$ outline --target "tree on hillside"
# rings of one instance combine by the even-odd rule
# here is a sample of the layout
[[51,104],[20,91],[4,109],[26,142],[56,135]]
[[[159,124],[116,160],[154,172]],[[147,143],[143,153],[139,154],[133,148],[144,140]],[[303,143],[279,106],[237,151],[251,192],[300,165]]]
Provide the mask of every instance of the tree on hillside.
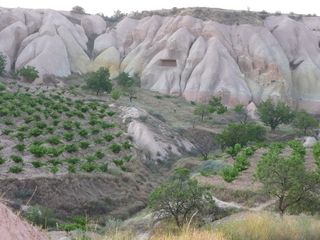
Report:
[[294,151],[289,157],[281,157],[277,155],[281,152],[275,149],[266,154],[262,155],[261,159],[258,163],[256,173],[254,176],[256,181],[259,180],[263,185],[263,191],[270,196],[278,198],[277,208],[282,216],[286,210],[291,209],[292,212],[311,211],[319,204],[318,195],[319,181],[319,177],[313,172],[308,172],[305,166],[303,156],[298,154]]
[[39,73],[36,69],[35,67],[29,65],[27,66],[22,68],[17,71],[17,74],[25,78],[28,82],[32,82],[37,78],[39,77]]
[[177,226],[180,228],[187,222],[187,218],[199,211],[200,212],[206,208],[211,207],[209,208],[214,208],[214,201],[211,194],[207,191],[211,188],[210,187],[204,186],[199,186],[196,179],[190,179],[190,170],[181,167],[174,170],[174,174],[171,181],[167,183],[161,185],[157,188],[150,194],[150,198],[148,202],[148,207],[152,209],[160,218],[173,218]]
[[292,126],[299,129],[303,131],[304,134],[307,134],[307,131],[310,129],[314,129],[318,127],[319,125],[319,124],[315,117],[314,117],[309,113],[305,111],[307,110],[302,109],[298,111],[297,110],[296,116],[292,123]]
[[211,132],[202,130],[195,129],[191,129],[187,131],[186,137],[196,146],[196,150],[203,158],[203,160],[208,160],[208,155],[213,151],[219,148],[215,138],[215,134]]
[[246,123],[248,118],[248,114],[246,110],[246,109],[243,104],[237,104],[232,110],[238,114],[242,119],[243,117],[243,121],[241,122]]
[[121,88],[121,90],[126,97],[127,95],[131,103],[132,101],[132,99],[135,98],[136,95],[138,91],[137,89],[138,85],[137,80],[129,76],[129,74],[125,72],[121,72],[117,78],[116,76],[116,80],[118,84]]
[[256,111],[257,115],[260,116],[260,120],[267,125],[271,127],[272,132],[274,132],[277,126],[281,124],[288,124],[292,122],[295,117],[295,114],[291,107],[286,104],[286,103],[279,100],[276,104],[272,99],[269,99],[265,101],[260,103]]
[[110,74],[108,69],[104,67],[100,67],[97,71],[92,73],[90,78],[89,78],[85,80],[86,82],[85,89],[87,89],[96,93],[96,95],[99,95],[99,93],[104,92],[110,93],[112,90],[113,85],[110,81],[109,76],[110,78]]
[[209,115],[215,112],[219,113],[217,114],[222,114],[227,111],[227,108],[221,104],[221,97],[217,97],[211,96],[213,97],[209,100],[208,104],[198,104],[194,110],[194,115],[199,116],[201,117],[201,121],[203,121],[204,117]]
[[81,14],[85,14],[85,11],[83,7],[77,5],[77,6],[72,7],[72,8],[71,12]]
[[4,76],[6,71],[5,72],[5,68],[7,63],[7,57],[5,55],[4,56],[2,52],[0,52],[0,76]]
[[221,134],[217,134],[216,139],[217,141],[220,145],[221,149],[225,149],[227,147],[233,147],[237,144],[241,144],[241,147],[245,146],[249,141],[256,142],[263,142],[266,138],[266,129],[262,126],[257,125],[254,121],[249,123],[244,123],[236,124],[232,123],[228,124],[228,126]]

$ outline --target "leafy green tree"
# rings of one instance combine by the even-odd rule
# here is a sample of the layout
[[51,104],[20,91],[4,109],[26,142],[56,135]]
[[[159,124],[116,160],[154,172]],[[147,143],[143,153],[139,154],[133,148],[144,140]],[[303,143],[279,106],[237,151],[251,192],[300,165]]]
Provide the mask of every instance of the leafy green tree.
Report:
[[204,117],[209,115],[210,113],[208,109],[208,105],[204,104],[198,104],[194,110],[194,113],[193,114],[197,116],[200,116],[201,117],[201,121],[203,121]]
[[318,127],[319,125],[319,124],[315,117],[314,117],[309,113],[305,111],[307,110],[302,109],[298,111],[297,110],[296,116],[292,123],[292,126],[299,129],[303,131],[304,134],[306,134],[309,129],[314,129]]
[[109,76],[110,78],[110,74],[108,69],[104,67],[100,67],[96,72],[93,72],[91,77],[85,80],[86,81],[86,85],[85,88],[96,93],[96,95],[99,95],[99,93],[104,92],[110,93],[112,90],[113,85],[110,81]]
[[194,115],[200,116],[202,121],[205,116],[208,116],[213,113],[216,112],[219,114],[222,114],[227,111],[227,108],[221,104],[221,97],[217,97],[211,96],[213,97],[209,100],[208,104],[198,104],[195,109],[194,111]]
[[199,186],[196,179],[190,179],[190,170],[181,167],[174,170],[174,174],[171,181],[167,183],[161,185],[157,188],[150,194],[150,198],[148,202],[148,207],[154,211],[159,217],[166,218],[173,218],[177,226],[180,228],[186,223],[188,217],[194,214],[198,211],[203,211],[207,207],[214,208],[214,201],[211,194],[208,191],[210,188],[206,186]]
[[38,73],[39,73],[36,69],[35,67],[29,65],[26,67],[24,67],[17,71],[17,74],[25,78],[28,82],[32,82],[37,78],[39,77]]
[[129,96],[128,97],[131,103],[132,101],[132,99],[136,97],[138,84],[137,82],[138,80],[129,76],[129,74],[125,72],[121,72],[117,78],[116,79],[116,80],[122,91],[125,96]]
[[251,123],[244,123],[236,124],[232,123],[228,124],[228,126],[221,134],[217,134],[216,139],[217,142],[219,143],[221,148],[224,149],[227,147],[233,147],[237,144],[241,144],[241,147],[245,146],[249,141],[258,142],[262,142],[265,140],[266,136],[266,129],[262,126],[260,126],[253,122],[249,122]]
[[292,110],[290,106],[286,105],[286,103],[279,100],[278,100],[277,104],[271,99],[269,99],[263,102],[263,101],[259,104],[256,113],[259,117],[260,115],[260,120],[266,125],[271,127],[272,132],[274,132],[277,126],[281,124],[287,124],[291,123],[294,119],[295,118],[295,114],[293,110]]
[[5,69],[7,62],[7,58],[1,51],[0,53],[0,76],[4,76],[6,72]]
[[112,99],[117,100],[120,98],[121,94],[122,93],[118,90],[113,90],[110,95]]
[[81,14],[85,14],[85,11],[83,7],[77,5],[77,6],[72,7],[72,8],[71,12]]
[[263,155],[257,165],[257,169],[254,177],[256,181],[259,180],[263,185],[263,192],[278,199],[277,208],[281,215],[283,215],[285,211],[289,209],[293,212],[310,211],[314,211],[314,208],[319,205],[318,195],[319,181],[319,177],[313,172],[307,172],[303,156],[294,152],[288,157],[281,157],[277,155],[281,152],[277,148],[273,148],[268,153]]

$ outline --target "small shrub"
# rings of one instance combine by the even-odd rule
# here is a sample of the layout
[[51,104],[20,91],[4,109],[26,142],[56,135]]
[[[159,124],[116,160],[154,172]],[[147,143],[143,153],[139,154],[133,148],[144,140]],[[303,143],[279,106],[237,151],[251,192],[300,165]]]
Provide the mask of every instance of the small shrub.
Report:
[[122,147],[119,145],[115,143],[112,144],[112,145],[107,148],[114,153],[118,153],[121,151]]
[[158,99],[162,99],[162,96],[158,95],[153,96]]
[[13,155],[10,156],[10,157],[14,162],[19,163],[23,163],[23,160],[21,156]]
[[47,154],[48,149],[46,147],[37,145],[32,145],[34,146],[29,147],[28,151],[37,157],[42,157]]
[[102,143],[104,139],[102,138],[93,138],[95,144],[101,144]]
[[0,158],[0,165],[4,164],[6,161],[7,160],[1,157]]
[[32,161],[31,164],[32,164],[34,168],[38,168],[43,166],[46,164],[42,163],[39,159],[38,161]]
[[20,189],[22,190],[18,189],[20,190],[15,190],[14,193],[15,197],[18,198],[24,198],[28,197],[32,195],[32,191],[28,190]]
[[32,141],[31,145],[35,145],[40,146],[44,143],[42,140],[35,140],[33,141]]
[[119,132],[113,135],[116,137],[120,137],[122,135],[122,131]]
[[77,145],[73,144],[69,145],[67,145],[65,146],[65,150],[70,153],[74,152],[78,152],[78,149]]
[[112,159],[112,162],[116,164],[118,166],[123,165],[124,161],[120,159]]
[[62,121],[60,120],[54,119],[51,124],[54,126],[56,126]]
[[57,157],[61,155],[64,151],[64,148],[59,148],[61,149],[57,148],[50,147],[48,148],[47,149],[47,155],[51,157]]
[[80,166],[81,170],[83,170],[87,172],[91,172],[97,169],[99,167],[94,163],[87,162],[87,163],[82,164],[81,168]]
[[146,115],[140,115],[139,118],[142,122],[146,122],[148,118],[148,116]]
[[44,132],[42,130],[38,128],[33,128],[35,129],[31,129],[29,133],[29,136],[34,136],[35,137],[39,136]]
[[19,150],[17,151],[21,151],[21,152],[25,150],[27,146],[24,144],[20,143],[16,145],[12,148]]
[[52,172],[54,174],[56,174],[58,171],[59,170],[57,166],[51,166],[53,167],[49,167],[45,168],[50,170],[50,172]]
[[80,162],[80,158],[68,158],[64,160],[66,162],[70,164],[74,164],[72,165],[79,163]]
[[99,159],[101,159],[105,157],[105,153],[103,153],[101,149],[96,151],[94,156]]
[[12,166],[10,167],[9,168],[8,172],[11,173],[19,173],[25,170],[21,167],[16,166]]
[[3,122],[5,125],[15,125],[15,124],[12,120],[8,119],[4,119]]
[[99,169],[103,172],[107,172],[108,168],[108,163],[105,163],[101,165],[100,164]]
[[36,122],[34,125],[34,127],[41,129],[43,129],[47,127],[47,123],[43,122]]
[[62,160],[56,159],[51,159],[47,161],[47,164],[52,164],[53,166],[62,165],[63,165],[63,164]]
[[66,133],[63,135],[63,139],[65,139],[67,141],[72,141],[73,140],[75,136],[74,133]]
[[78,134],[83,137],[86,137],[89,133],[86,129],[82,129],[78,131]]
[[[33,116],[34,120],[38,122],[41,121],[41,116],[38,114],[34,114]],[[42,123],[38,126],[44,126],[44,125],[46,126],[41,128],[43,128],[47,127],[47,124],[46,123]]]
[[121,96],[121,92],[118,90],[113,90],[110,94],[111,98],[115,100],[118,100]]
[[72,130],[72,123],[74,123],[70,120],[67,120],[63,122],[62,127],[66,130]]
[[87,141],[81,141],[83,142],[79,142],[79,147],[83,149],[87,149],[90,145],[91,143]]
[[68,173],[75,173],[76,171],[76,166],[74,165],[69,165],[69,167],[68,165],[66,169],[68,170]]
[[115,138],[113,134],[107,133],[103,135],[103,137],[106,141],[110,142],[111,141]]
[[[1,84],[0,85],[0,91],[4,91],[6,89],[5,85]],[[0,71],[1,71],[1,70],[0,69]]]
[[91,129],[90,127],[91,133],[92,135],[100,133],[101,130],[97,128],[93,127]]
[[122,145],[124,149],[129,149],[134,146],[128,142],[130,141],[125,141],[127,142],[123,142]]
[[56,129],[57,128],[51,127],[47,127],[46,130],[45,134],[49,134],[47,133],[52,134],[53,134]]
[[8,134],[12,133],[16,131],[9,129],[6,129],[2,130],[2,135],[10,135]]
[[131,159],[133,155],[124,155],[123,158],[126,162],[129,162]]
[[19,127],[17,130],[17,131],[24,132],[28,131],[30,128],[29,126],[21,126],[23,127]]
[[11,137],[10,140],[12,138],[16,138],[20,141],[22,141],[28,136],[25,134],[26,133],[20,132],[16,134]]
[[116,112],[112,111],[110,111],[106,113],[110,116],[110,117],[116,114]]
[[92,162],[97,158],[94,156],[87,156],[83,158],[87,160],[87,162]]

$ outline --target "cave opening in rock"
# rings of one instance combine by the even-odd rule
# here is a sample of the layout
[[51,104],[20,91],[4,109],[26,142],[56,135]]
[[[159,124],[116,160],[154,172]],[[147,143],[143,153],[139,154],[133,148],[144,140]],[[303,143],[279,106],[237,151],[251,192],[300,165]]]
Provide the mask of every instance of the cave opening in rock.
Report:
[[177,63],[175,59],[160,59],[158,63],[158,66],[171,67],[176,67],[177,65]]

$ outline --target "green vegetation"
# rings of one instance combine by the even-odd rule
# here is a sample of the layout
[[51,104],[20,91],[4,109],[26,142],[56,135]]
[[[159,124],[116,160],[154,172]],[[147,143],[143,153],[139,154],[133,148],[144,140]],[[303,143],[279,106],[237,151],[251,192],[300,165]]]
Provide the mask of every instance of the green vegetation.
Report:
[[[1,51],[0,53],[0,76],[4,76],[6,72],[5,69],[7,62],[7,58]],[[0,91],[3,91],[4,90],[3,87],[2,87]],[[4,86],[3,84],[2,86]]]
[[291,107],[286,104],[286,103],[279,100],[276,104],[271,98],[267,100],[263,102],[263,100],[258,106],[256,113],[260,118],[260,119],[266,126],[270,126],[272,131],[273,132],[274,132],[277,126],[281,124],[288,124],[292,122],[295,117],[295,114]]
[[113,84],[111,83],[109,78],[110,76],[109,70],[107,68],[101,67],[100,69],[95,72],[93,72],[91,77],[87,79],[86,80],[86,84],[85,89],[87,89],[96,93],[96,95],[99,95],[99,93],[104,92],[110,93],[112,90],[112,88]]
[[24,67],[17,71],[17,74],[25,78],[28,82],[32,82],[37,78],[39,77],[38,73],[39,73],[36,69],[35,67],[29,65],[25,67]]
[[317,128],[319,125],[319,124],[315,117],[314,117],[309,113],[305,112],[307,111],[303,109],[299,109],[301,110],[297,111],[295,118],[292,123],[292,126],[299,129],[300,130],[305,134],[307,134],[307,131],[313,129]]
[[186,223],[188,218],[196,211],[200,212],[206,207],[214,208],[214,202],[211,195],[208,191],[210,187],[202,186],[198,185],[198,181],[194,179],[190,179],[190,170],[182,168],[176,168],[172,180],[168,183],[162,184],[151,193],[148,203],[149,208],[153,211],[159,213],[162,217],[173,218],[177,226],[180,228]]

